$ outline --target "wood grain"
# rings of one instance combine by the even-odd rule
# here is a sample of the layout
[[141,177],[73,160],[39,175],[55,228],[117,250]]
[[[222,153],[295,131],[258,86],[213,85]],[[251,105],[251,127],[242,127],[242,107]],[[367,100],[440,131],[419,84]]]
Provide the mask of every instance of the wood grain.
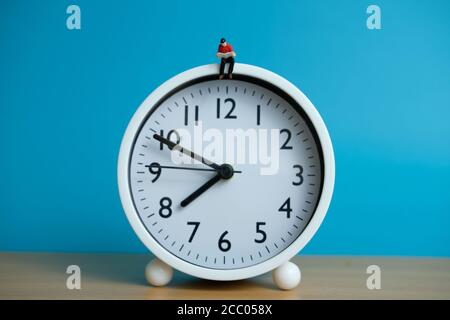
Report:
[[[293,261],[302,269],[302,281],[299,287],[291,291],[280,291],[273,285],[270,273],[249,280],[226,282],[219,282],[197,279],[177,272],[172,283],[168,287],[158,288],[152,287],[147,284],[143,275],[144,267],[152,257],[144,254],[73,254],[51,253],[0,253],[0,299],[263,299],[450,299],[450,259],[389,258],[385,257],[345,257],[323,256],[297,256]],[[373,264],[381,267],[381,290],[368,290],[366,286],[366,267]],[[78,265],[81,269],[81,290],[68,290],[65,285],[68,276],[65,272],[68,265]]]

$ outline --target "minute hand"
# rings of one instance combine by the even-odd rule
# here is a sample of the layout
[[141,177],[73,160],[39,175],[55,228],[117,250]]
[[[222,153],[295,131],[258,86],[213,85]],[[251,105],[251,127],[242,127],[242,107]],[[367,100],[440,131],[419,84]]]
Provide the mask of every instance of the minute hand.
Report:
[[153,134],[153,138],[168,146],[170,150],[174,149],[179,151],[184,154],[185,154],[198,161],[218,171],[220,170],[220,165],[208,160],[197,154],[189,150],[184,148],[177,144],[157,134]]

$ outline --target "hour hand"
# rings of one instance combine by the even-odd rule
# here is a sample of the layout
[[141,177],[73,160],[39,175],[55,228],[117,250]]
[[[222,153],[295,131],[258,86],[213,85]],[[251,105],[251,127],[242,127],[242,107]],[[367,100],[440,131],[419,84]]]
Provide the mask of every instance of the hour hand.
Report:
[[185,207],[198,197],[207,190],[220,180],[223,179],[229,179],[233,176],[234,170],[232,166],[227,164],[224,164],[219,167],[217,174],[196,190],[186,198],[180,203],[181,207]]
[[221,176],[218,172],[216,175],[201,186],[186,198],[180,203],[181,207],[185,207],[216,183],[221,179]]

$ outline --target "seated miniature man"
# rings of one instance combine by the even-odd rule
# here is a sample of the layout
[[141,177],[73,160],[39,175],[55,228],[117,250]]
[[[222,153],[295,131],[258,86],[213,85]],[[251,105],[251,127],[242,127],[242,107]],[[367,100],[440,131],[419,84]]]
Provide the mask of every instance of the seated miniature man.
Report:
[[232,80],[232,75],[234,64],[234,58],[236,54],[233,50],[232,46],[226,42],[227,41],[223,38],[222,38],[219,45],[217,54],[215,55],[219,58],[221,58],[220,71],[219,79],[223,79],[224,78],[224,74],[225,64],[229,62],[228,74],[228,78]]

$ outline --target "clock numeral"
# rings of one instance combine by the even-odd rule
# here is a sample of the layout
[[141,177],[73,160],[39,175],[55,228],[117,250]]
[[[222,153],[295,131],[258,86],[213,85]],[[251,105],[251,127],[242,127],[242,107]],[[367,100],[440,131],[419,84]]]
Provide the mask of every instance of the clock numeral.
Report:
[[290,198],[288,198],[281,206],[278,210],[280,212],[286,212],[287,216],[287,218],[290,218],[290,214],[292,211],[290,203]]
[[[236,104],[234,100],[230,98],[228,98],[224,100],[224,104],[229,103],[231,104],[231,107],[229,111],[225,116],[224,119],[237,119],[237,116],[232,114],[235,108]],[[220,119],[221,115],[221,100],[219,97],[217,100],[217,115],[216,113],[217,119]]]
[[220,237],[218,242],[218,246],[221,251],[226,252],[230,250],[231,248],[231,242],[228,240],[223,238],[228,234],[228,231],[225,231]]
[[256,123],[259,127],[260,123],[260,118],[261,112],[260,108],[261,109],[260,105],[257,105],[257,118]]
[[[187,126],[188,126],[189,122],[189,109],[188,105],[185,105],[184,120],[184,125]],[[194,124],[196,125],[198,124],[199,116],[199,107],[197,104],[194,108]]]
[[253,240],[257,243],[261,243],[265,242],[267,237],[266,232],[259,228],[262,226],[266,225],[266,223],[264,222],[256,222],[256,233],[262,234],[261,235],[261,239],[255,239]]
[[149,165],[145,165],[148,169],[151,174],[155,175],[156,176],[152,179],[152,183],[154,183],[160,177],[161,173],[161,168],[159,163],[155,162],[154,162]]
[[[179,134],[175,129],[169,131],[166,138],[171,141],[177,144],[179,144],[181,140],[181,138]],[[164,137],[164,130],[161,129],[160,132],[160,136]],[[164,146],[164,145],[161,141],[160,143],[160,150],[163,150]],[[171,140],[172,136],[175,136],[175,140]]]
[[302,173],[303,175],[303,167],[300,165],[293,165],[294,170],[295,168],[298,169],[298,173],[296,175],[299,179],[299,181],[294,181],[291,183],[295,186],[299,186],[303,183],[304,179]]
[[280,149],[283,150],[288,150],[293,149],[293,147],[288,145],[289,142],[291,138],[291,134],[290,130],[286,129],[282,129],[281,131],[280,129],[280,136],[282,133],[286,133],[287,135],[287,137],[285,141],[281,147]]
[[195,235],[200,224],[200,222],[187,222],[187,225],[194,225],[194,228],[189,238],[188,242],[191,243]]
[[172,210],[171,206],[172,204],[172,200],[168,197],[162,197],[159,203],[160,203],[159,215],[163,218],[169,218],[172,214]]

